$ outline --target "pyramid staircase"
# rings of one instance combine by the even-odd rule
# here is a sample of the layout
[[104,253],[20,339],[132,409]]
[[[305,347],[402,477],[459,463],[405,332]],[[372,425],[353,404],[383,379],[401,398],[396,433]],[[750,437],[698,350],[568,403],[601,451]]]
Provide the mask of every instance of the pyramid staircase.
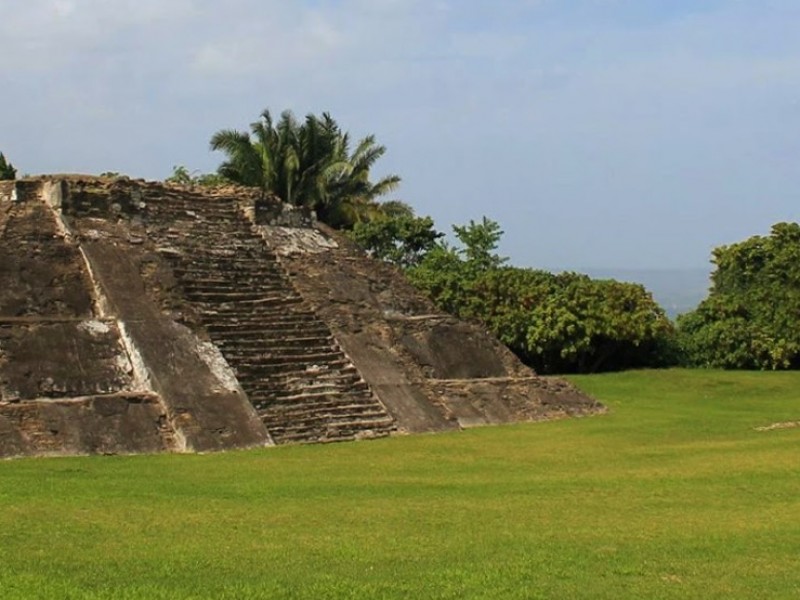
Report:
[[232,198],[165,193],[147,200],[148,231],[158,244],[178,250],[167,254],[185,298],[197,311],[211,339],[236,373],[239,382],[276,443],[337,441],[386,436],[396,429],[395,423],[338,345],[326,324],[319,319],[295,290],[272,252]]

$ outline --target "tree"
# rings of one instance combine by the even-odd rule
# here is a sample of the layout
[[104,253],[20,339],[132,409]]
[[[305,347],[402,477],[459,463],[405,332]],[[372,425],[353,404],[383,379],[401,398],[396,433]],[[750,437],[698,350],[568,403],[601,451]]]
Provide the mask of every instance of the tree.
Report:
[[10,162],[7,162],[6,158],[2,152],[0,152],[0,180],[14,180],[16,177],[17,171]]
[[395,175],[386,176],[373,183],[370,179],[370,170],[386,151],[385,147],[377,144],[374,136],[370,135],[364,138],[350,155],[346,136],[338,149],[341,153],[324,172],[320,200],[315,207],[321,219],[334,226],[348,228],[356,223],[366,221],[380,214],[380,210],[376,205],[377,199],[396,189],[401,179]]
[[164,182],[186,186],[193,186],[198,185],[204,187],[213,187],[223,185],[230,182],[217,173],[208,173],[194,174],[197,172],[190,172],[187,167],[181,165],[173,166],[173,171],[172,175],[166,178]]
[[453,230],[457,238],[463,246],[463,255],[466,265],[476,273],[480,273],[501,267],[509,259],[497,255],[495,251],[504,232],[500,228],[498,223],[489,219],[484,216],[479,224],[471,220],[467,226],[454,226]]
[[747,369],[777,369],[800,368],[800,233],[800,223],[779,223],[773,226],[769,236],[754,236],[742,242],[716,248],[711,262],[716,265],[709,296],[692,312],[678,318],[679,340],[690,365]]
[[427,253],[434,249],[442,234],[434,229],[431,217],[417,217],[409,206],[397,201],[380,205],[381,212],[372,218],[355,223],[349,236],[373,257],[406,268],[418,265]]
[[376,143],[374,136],[365,136],[351,153],[349,136],[327,112],[318,117],[309,113],[303,122],[299,122],[290,111],[284,111],[275,123],[269,110],[264,110],[258,121],[251,124],[251,133],[228,130],[217,131],[211,139],[211,149],[223,152],[227,158],[219,167],[218,173],[230,181],[248,186],[259,187],[263,192],[274,194],[289,204],[307,207],[316,211],[321,220],[335,226],[349,228],[355,223],[369,218],[375,207],[375,199],[397,188],[400,178],[392,174],[373,183],[370,178],[370,170],[387,149]]

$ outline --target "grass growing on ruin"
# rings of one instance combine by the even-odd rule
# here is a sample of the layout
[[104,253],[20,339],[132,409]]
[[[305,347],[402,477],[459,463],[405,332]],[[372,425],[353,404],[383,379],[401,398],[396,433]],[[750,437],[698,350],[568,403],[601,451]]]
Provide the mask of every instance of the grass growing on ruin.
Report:
[[110,457],[0,462],[0,595],[3,599],[346,598],[794,598],[800,595],[800,427],[757,432],[754,427],[800,420],[800,373],[645,372],[576,377],[574,381],[611,406],[611,414],[593,418],[338,445],[293,447],[205,456]]

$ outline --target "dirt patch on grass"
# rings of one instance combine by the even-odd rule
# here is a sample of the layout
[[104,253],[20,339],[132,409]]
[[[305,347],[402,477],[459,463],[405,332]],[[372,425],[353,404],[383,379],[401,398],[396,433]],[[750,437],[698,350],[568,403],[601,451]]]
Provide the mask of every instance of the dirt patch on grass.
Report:
[[767,431],[787,429],[800,428],[800,421],[789,421],[787,422],[779,422],[775,423],[765,426],[755,427],[754,430],[762,432]]

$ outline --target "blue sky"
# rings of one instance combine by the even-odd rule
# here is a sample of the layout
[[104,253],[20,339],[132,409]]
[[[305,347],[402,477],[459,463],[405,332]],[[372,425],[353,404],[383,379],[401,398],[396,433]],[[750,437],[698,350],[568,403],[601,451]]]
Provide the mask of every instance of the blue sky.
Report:
[[505,234],[501,250],[516,264],[556,269],[705,267],[712,247],[768,232],[772,222],[800,219],[800,2],[793,0],[519,0],[471,1],[373,0],[306,1],[258,0],[0,0],[0,148],[24,173],[115,171],[153,179],[165,178],[177,163],[199,171],[212,171],[221,159],[207,150],[211,134],[219,128],[246,128],[264,108],[304,113],[328,111],[356,137],[372,133],[389,149],[379,168],[404,177],[397,196],[435,219],[441,229],[486,215],[500,222]]

